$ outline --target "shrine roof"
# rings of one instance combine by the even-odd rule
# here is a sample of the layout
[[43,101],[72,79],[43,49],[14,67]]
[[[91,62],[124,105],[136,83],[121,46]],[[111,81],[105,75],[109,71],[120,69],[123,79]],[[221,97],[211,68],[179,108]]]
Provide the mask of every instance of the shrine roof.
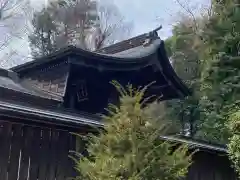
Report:
[[[16,73],[12,71],[4,69],[0,69],[0,92],[1,92],[0,96],[2,99],[2,97],[11,99],[13,97],[3,97],[5,96],[4,92],[10,93],[11,95],[16,94],[20,95],[25,96],[39,98],[49,100],[59,100],[58,98],[53,96],[48,93],[47,93],[40,91],[29,85],[27,84],[29,83],[23,82],[21,80]],[[20,100],[20,96],[19,97]]]
[[91,58],[92,59],[97,59],[98,62],[113,63],[121,64],[126,62],[131,63],[137,63],[143,61],[141,60],[149,61],[151,60],[150,56],[157,52],[160,46],[163,42],[158,36],[156,32],[149,32],[121,42],[117,43],[96,51],[92,52],[78,48],[74,46],[68,46],[57,51],[49,55],[35,59],[35,60],[19,65],[10,69],[16,72],[20,72],[29,69],[43,65],[47,65],[49,62],[58,61],[62,58],[67,57],[71,55],[78,55]]
[[177,75],[171,65],[166,53],[165,48],[164,41],[162,41],[155,30],[141,35],[140,35],[93,52],[87,51],[73,46],[69,46],[61,49],[49,55],[42,57],[30,62],[11,68],[11,70],[21,75],[30,71],[35,71],[35,69],[44,69],[59,63],[65,62],[71,64],[76,64],[88,67],[93,67],[97,69],[103,70],[129,71],[142,69],[148,66],[153,66],[159,70],[163,75],[166,79],[173,87],[173,88],[179,92],[181,97],[187,96],[191,94],[190,90],[189,90]]
[[105,56],[113,57],[117,57],[125,59],[129,58],[133,58],[133,59],[146,57],[151,55],[156,52],[158,48],[161,43],[161,39],[156,39],[151,42],[151,44],[144,47],[145,46],[137,46],[126,50],[111,54],[105,54]]

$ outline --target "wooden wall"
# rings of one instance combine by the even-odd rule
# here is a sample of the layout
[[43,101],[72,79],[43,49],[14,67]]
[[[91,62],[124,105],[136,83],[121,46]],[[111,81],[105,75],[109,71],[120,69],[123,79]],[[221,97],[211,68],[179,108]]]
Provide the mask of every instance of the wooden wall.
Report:
[[55,128],[37,127],[26,125],[0,121],[0,180],[5,180],[67,180],[67,178],[74,176],[73,161],[69,157],[70,150],[75,150],[76,144],[75,137],[66,130],[62,130]]
[[186,180],[237,180],[234,170],[231,168],[231,164],[226,155],[211,152],[207,152],[199,151],[193,157],[193,163],[190,168],[187,176]]

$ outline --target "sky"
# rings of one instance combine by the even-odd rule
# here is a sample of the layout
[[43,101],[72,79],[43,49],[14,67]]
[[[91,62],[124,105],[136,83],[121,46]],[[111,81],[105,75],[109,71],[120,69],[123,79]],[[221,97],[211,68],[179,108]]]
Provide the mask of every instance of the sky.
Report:
[[[176,0],[107,0],[113,2],[118,8],[127,21],[133,22],[134,30],[133,28],[132,36],[133,36],[150,31],[161,25],[163,26],[162,30],[159,33],[163,40],[167,38],[167,37],[171,36],[171,32],[172,26],[178,17],[180,13],[187,13],[183,9],[177,2]],[[207,7],[210,3],[211,0],[178,0],[187,7],[192,9],[195,13],[199,13],[203,7]],[[31,0],[33,5],[37,7],[41,4],[47,4],[47,0]]]
[[[126,19],[133,21],[135,26],[134,33],[137,34],[143,33],[152,30],[162,24],[162,30],[160,30],[159,34],[162,39],[164,39],[170,36],[173,24],[177,21],[180,13],[185,13],[182,7],[180,7],[176,0],[115,0],[115,2],[119,8],[123,15],[125,15]],[[180,0],[183,4],[190,8],[195,12],[198,13],[202,7],[207,5],[211,0]]]
[[[167,37],[171,36],[171,32],[173,24],[175,23],[179,17],[179,13],[186,13],[181,6],[177,4],[176,0],[110,0],[117,6],[120,12],[125,18],[125,20],[133,23],[133,29],[130,36],[135,36],[152,30],[161,25],[163,28],[159,31],[159,35],[162,39],[166,39]],[[17,54],[22,54],[24,57],[30,55],[30,50],[28,44],[24,37],[21,40],[17,39],[11,43],[11,48],[21,53]],[[211,0],[180,0],[182,3],[193,10],[195,14],[200,12],[200,8],[208,6]],[[36,9],[40,9],[43,5],[47,3],[47,0],[31,0],[31,5],[35,7]],[[16,64],[16,61],[19,63],[23,63],[21,57],[14,57],[18,59],[13,61],[13,62],[6,65],[11,66]],[[3,53],[0,51],[0,58],[3,57]],[[29,60],[25,58],[24,61]],[[1,32],[0,37],[2,36],[3,32],[2,34]]]

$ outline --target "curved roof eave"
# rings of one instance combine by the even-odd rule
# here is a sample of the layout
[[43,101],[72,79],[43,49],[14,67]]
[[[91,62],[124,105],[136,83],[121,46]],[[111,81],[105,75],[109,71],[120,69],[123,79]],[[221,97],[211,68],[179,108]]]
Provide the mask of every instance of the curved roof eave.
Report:
[[168,57],[165,49],[165,45],[163,41],[162,42],[159,47],[158,56],[160,60],[161,58],[161,61],[159,61],[162,67],[164,67],[162,71],[168,78],[171,82],[174,87],[178,90],[180,90],[183,97],[188,96],[192,94],[191,90],[186,86],[176,73],[171,64]]
[[161,43],[161,39],[158,39],[153,41],[150,45],[145,47],[141,46],[142,47],[141,49],[137,51],[137,48],[135,51],[122,53],[124,52],[108,55],[110,54],[105,54],[94,52],[87,51],[73,46],[69,46],[49,55],[42,57],[30,62],[16,66],[10,69],[16,72],[20,72],[29,69],[48,63],[56,61],[60,58],[65,57],[71,55],[80,55],[84,57],[90,57],[94,59],[98,59],[98,61],[101,61],[105,63],[123,64],[127,63],[128,64],[137,64],[143,61],[149,60],[148,56],[149,57],[156,52],[158,48]]

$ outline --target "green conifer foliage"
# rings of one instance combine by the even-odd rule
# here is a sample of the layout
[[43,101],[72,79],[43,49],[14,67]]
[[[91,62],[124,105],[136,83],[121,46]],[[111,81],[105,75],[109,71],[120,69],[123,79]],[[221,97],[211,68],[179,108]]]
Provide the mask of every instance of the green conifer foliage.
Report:
[[181,146],[177,148],[172,144],[160,141],[159,136],[167,132],[167,127],[163,125],[159,126],[157,122],[152,117],[148,110],[148,106],[143,98],[145,92],[147,88],[137,90],[130,86],[125,89],[118,84],[114,83],[120,94],[120,103],[119,107],[113,105],[109,105],[108,110],[108,116],[104,116],[105,124],[104,130],[97,135],[90,135],[88,138],[88,144],[87,148],[89,155],[88,157],[81,157],[76,162],[76,168],[80,175],[77,180],[83,179],[86,180],[176,180],[184,176],[191,161],[191,156],[187,154],[187,150],[186,146]]
[[228,145],[229,156],[233,163],[237,172],[239,172],[238,173],[240,177],[240,111],[238,111],[231,116],[229,126],[232,133],[232,138],[231,136],[230,141]]
[[227,0],[225,1],[213,1],[213,14],[209,19],[204,30],[203,37],[205,45],[205,51],[203,55],[204,65],[204,70],[202,73],[202,83],[201,88],[202,94],[201,103],[203,107],[203,116],[204,122],[202,128],[204,138],[213,140],[217,142],[222,141],[220,142],[227,143],[230,133],[228,130],[227,126],[230,114],[235,111],[237,106],[239,106],[240,92],[240,15],[240,10],[239,1],[233,0]]

